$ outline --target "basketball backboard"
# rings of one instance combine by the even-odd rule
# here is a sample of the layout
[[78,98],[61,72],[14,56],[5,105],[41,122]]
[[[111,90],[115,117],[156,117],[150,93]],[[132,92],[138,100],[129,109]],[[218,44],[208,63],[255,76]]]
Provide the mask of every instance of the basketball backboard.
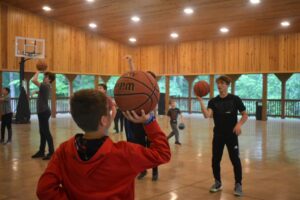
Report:
[[16,36],[15,56],[18,57],[22,57],[36,59],[41,59],[45,58],[45,39],[29,38]]

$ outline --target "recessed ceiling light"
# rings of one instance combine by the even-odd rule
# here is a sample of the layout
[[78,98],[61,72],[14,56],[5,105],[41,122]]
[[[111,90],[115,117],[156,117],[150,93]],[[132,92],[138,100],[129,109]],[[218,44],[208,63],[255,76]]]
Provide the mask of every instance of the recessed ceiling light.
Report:
[[90,3],[91,3],[95,1],[96,0],[85,0]]
[[262,1],[260,0],[250,0],[250,3],[253,4],[258,4]]
[[97,27],[97,24],[93,23],[91,23],[90,22],[89,27],[94,29],[95,28]]
[[43,10],[48,12],[49,11],[53,10],[48,6],[43,6]]
[[131,20],[135,22],[139,22],[140,20],[141,19],[137,16],[133,16],[132,15]]
[[184,9],[184,13],[188,15],[190,15],[194,13],[194,10],[192,8],[188,7]]
[[170,35],[173,39],[174,37],[174,39],[179,37],[178,33],[174,32],[173,31]]
[[224,33],[228,33],[229,31],[230,30],[226,27],[222,27],[221,29],[220,27],[220,32]]
[[134,43],[138,40],[136,38],[132,37],[130,37],[129,40],[131,43]]
[[282,21],[281,24],[282,27],[286,27],[290,26],[290,22],[288,21]]

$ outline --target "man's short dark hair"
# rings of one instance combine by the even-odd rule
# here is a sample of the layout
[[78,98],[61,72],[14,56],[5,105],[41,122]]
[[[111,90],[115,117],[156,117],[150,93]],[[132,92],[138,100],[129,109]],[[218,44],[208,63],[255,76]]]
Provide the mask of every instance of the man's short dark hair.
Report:
[[54,73],[50,72],[45,72],[44,76],[46,77],[46,75],[49,79],[51,84],[55,79],[56,77]]
[[10,89],[11,88],[7,87],[2,88],[5,89],[8,93],[9,94],[10,93]]
[[231,81],[231,78],[227,76],[223,75],[221,76],[220,76],[216,79],[216,83],[220,82],[220,81],[224,82],[228,85],[230,85]]
[[104,90],[107,91],[107,85],[103,83],[101,83],[97,85],[103,87]]
[[74,93],[74,94],[71,99],[71,114],[74,120],[79,127],[86,132],[95,131],[99,130],[98,129],[100,120],[102,116],[107,116],[108,114],[107,98],[106,95],[99,91],[94,89],[85,89]]

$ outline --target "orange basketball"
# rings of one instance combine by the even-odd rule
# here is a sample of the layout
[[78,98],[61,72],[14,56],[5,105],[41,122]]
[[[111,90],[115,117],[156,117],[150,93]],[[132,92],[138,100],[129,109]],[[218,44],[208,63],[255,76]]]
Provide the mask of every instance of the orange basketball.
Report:
[[210,88],[209,84],[205,81],[202,80],[202,81],[197,82],[194,86],[194,94],[197,96],[201,97],[205,96],[210,92]]
[[140,71],[135,71],[133,72],[128,72],[122,75],[118,80],[114,88],[114,97],[117,104],[121,111],[127,111],[133,110],[139,114],[140,114],[142,109],[144,110],[146,114],[153,110],[156,106],[158,102],[160,93],[159,92],[159,88],[157,82],[151,74],[146,72]]
[[46,71],[48,66],[46,62],[43,60],[39,60],[36,65],[37,70],[40,71]]

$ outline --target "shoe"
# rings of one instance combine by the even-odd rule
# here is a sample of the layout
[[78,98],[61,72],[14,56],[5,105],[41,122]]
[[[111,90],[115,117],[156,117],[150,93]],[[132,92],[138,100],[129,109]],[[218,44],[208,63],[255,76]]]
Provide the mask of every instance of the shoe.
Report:
[[45,157],[45,154],[39,151],[35,154],[31,156],[33,157],[31,158],[41,158]]
[[52,153],[48,153],[47,155],[42,158],[42,160],[50,160],[52,156]]
[[179,142],[175,142],[176,145],[181,145],[181,143]]
[[146,175],[147,173],[147,171],[144,171],[140,173],[137,178],[139,180],[143,179]]
[[11,144],[11,141],[8,141],[4,144]]
[[157,181],[158,179],[158,173],[156,173],[152,175],[152,181]]
[[215,183],[211,186],[210,191],[210,192],[214,193],[222,190],[222,185],[220,181],[215,181]]
[[234,195],[237,196],[242,196],[243,194],[242,189],[242,185],[240,183],[236,183],[235,186],[234,191]]

